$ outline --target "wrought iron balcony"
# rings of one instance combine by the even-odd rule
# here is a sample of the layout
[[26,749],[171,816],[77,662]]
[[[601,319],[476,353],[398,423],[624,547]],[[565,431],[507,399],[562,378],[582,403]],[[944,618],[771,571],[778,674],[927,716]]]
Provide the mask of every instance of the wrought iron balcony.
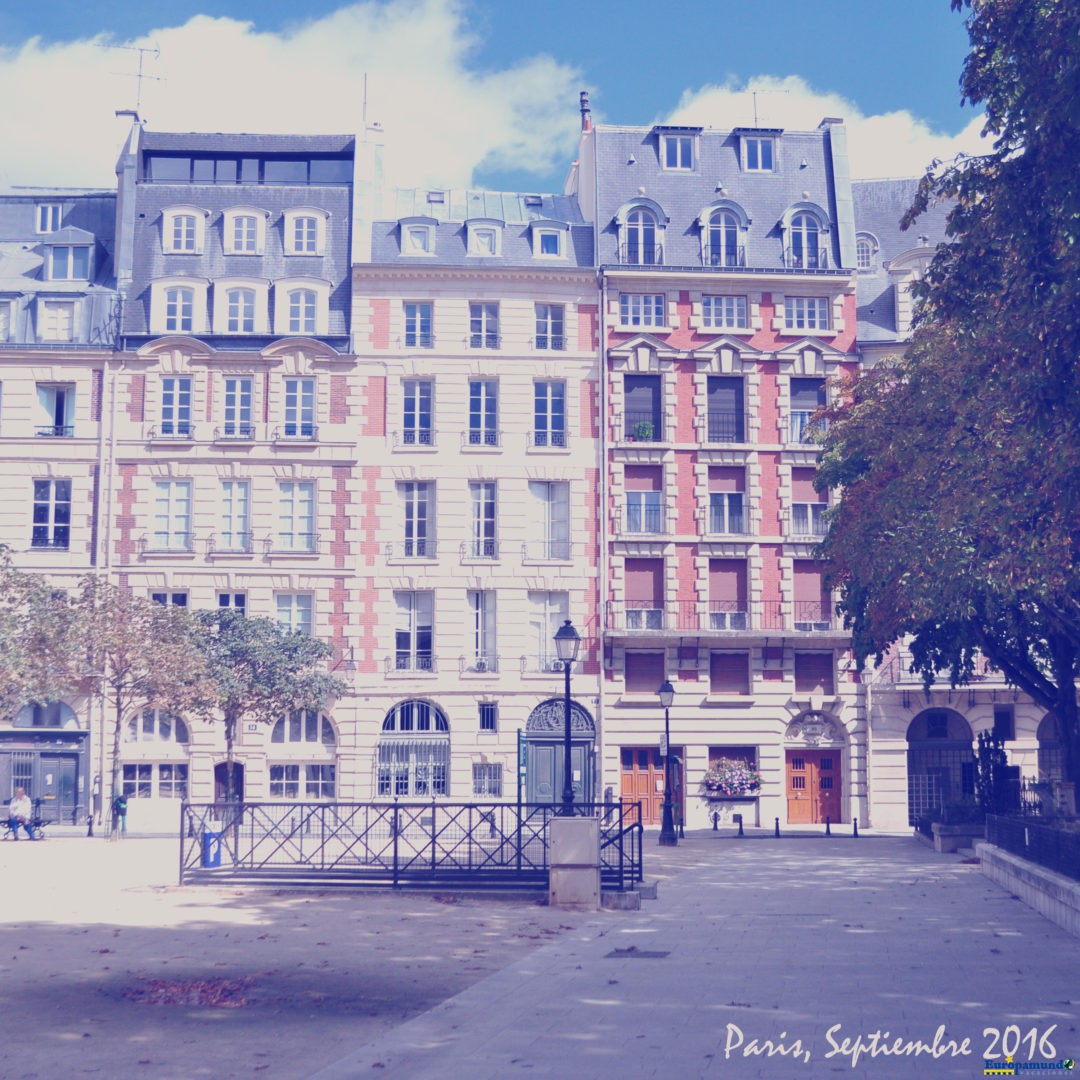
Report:
[[827,248],[797,249],[789,246],[784,251],[784,263],[786,267],[800,269],[827,269],[829,265],[829,254]]
[[491,447],[496,448],[501,446],[501,431],[489,428],[476,428],[462,433],[462,444],[473,447]]
[[214,441],[251,441],[255,439],[255,424],[248,422],[226,422],[223,426],[214,430]]
[[386,558],[391,561],[416,559],[423,560],[434,560],[437,556],[437,546],[434,538],[421,537],[386,543],[385,548]]
[[473,560],[493,560],[498,558],[498,542],[495,538],[476,537],[460,545],[460,556],[462,561]]
[[709,247],[705,253],[704,265],[712,267],[743,267],[747,265],[745,248],[741,245],[734,251],[726,250],[722,247]]
[[497,674],[499,670],[499,657],[493,654],[484,653],[470,657],[462,657],[459,661],[459,671],[463,673],[480,674]]
[[524,561],[542,562],[547,561],[568,561],[571,556],[571,547],[569,539],[543,539],[526,541],[522,546],[522,557]]
[[658,413],[649,411],[631,411],[624,414],[624,436],[626,440],[642,443],[663,441],[663,427],[661,418]]
[[538,350],[561,351],[565,350],[566,346],[566,339],[560,335],[550,335],[538,334],[535,339],[535,348]]
[[663,248],[661,244],[635,243],[620,245],[618,252],[618,262],[623,265],[663,265]]
[[37,437],[50,438],[72,438],[74,435],[74,425],[55,425],[36,426],[35,433]]
[[430,653],[424,652],[410,652],[398,651],[392,656],[386,658],[384,664],[387,673],[394,672],[400,673],[413,672],[423,674],[432,674],[438,672],[438,665],[437,658]]
[[421,426],[407,429],[403,431],[395,431],[392,434],[394,448],[407,447],[433,447],[435,443],[435,430],[428,426]]
[[699,427],[701,438],[708,443],[729,443],[736,442],[741,443],[746,441],[745,432],[746,427],[744,413],[731,411],[711,410]]
[[563,449],[567,447],[568,443],[566,431],[548,431],[533,430],[529,436],[529,443],[532,448],[552,448]]
[[302,441],[313,442],[318,440],[318,428],[314,423],[304,422],[286,422],[282,427],[275,430],[271,438],[275,441]]

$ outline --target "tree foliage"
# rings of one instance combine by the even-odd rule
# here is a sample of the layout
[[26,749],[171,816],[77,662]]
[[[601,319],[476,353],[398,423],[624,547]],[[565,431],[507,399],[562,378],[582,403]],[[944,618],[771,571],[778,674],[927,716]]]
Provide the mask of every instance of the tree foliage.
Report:
[[333,654],[329,645],[313,637],[289,630],[268,618],[252,618],[229,608],[198,612],[199,645],[213,689],[213,710],[221,714],[226,738],[229,782],[231,786],[234,743],[240,724],[249,721],[271,725],[291,710],[321,710],[329,700],[347,693],[348,685],[323,670],[323,663]]
[[877,654],[908,634],[916,666],[927,679],[948,670],[954,683],[968,680],[980,653],[1060,721],[1069,778],[1080,779],[1076,686],[1080,663],[1080,207],[1074,173],[1080,147],[1080,6],[1068,0],[953,0],[954,10],[966,9],[971,48],[960,82],[965,102],[985,105],[990,152],[930,168],[904,223],[909,226],[934,200],[950,200],[947,235],[919,288],[919,321],[908,352],[848,384],[831,416],[818,483],[843,489],[822,550],[832,580],[840,588],[859,659]]

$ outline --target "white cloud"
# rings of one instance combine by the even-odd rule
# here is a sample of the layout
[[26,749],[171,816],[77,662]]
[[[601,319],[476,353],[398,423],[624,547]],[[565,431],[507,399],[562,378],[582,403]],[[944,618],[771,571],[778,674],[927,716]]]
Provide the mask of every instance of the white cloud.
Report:
[[356,2],[332,13],[270,34],[238,20],[197,15],[182,26],[157,29],[134,42],[115,42],[102,35],[91,40],[48,45],[34,38],[18,49],[0,50],[0,100],[33,104],[5,111],[0,184],[112,185],[116,158],[128,123],[113,116],[116,109],[134,105],[136,62],[132,46],[160,47],[160,58],[145,57],[143,82],[141,112],[152,130],[290,133],[349,133],[361,130],[365,72],[368,77],[368,119],[381,121],[392,178],[404,184],[466,185],[481,162],[545,171],[562,166],[572,156],[577,125],[574,103],[581,76],[573,67],[543,56],[517,61],[500,70],[477,72],[468,67],[473,42],[458,0],[396,0],[392,3]]
[[834,92],[817,92],[800,77],[757,76],[742,86],[732,81],[723,85],[711,85],[685,92],[667,122],[712,126],[722,128],[754,123],[755,93],[758,124],[797,130],[814,130],[825,116],[843,118],[848,131],[848,149],[852,178],[919,176],[934,158],[950,159],[960,152],[971,154],[985,152],[991,147],[978,136],[984,122],[981,116],[973,118],[959,134],[934,132],[927,123],[904,110],[868,117],[857,104]]

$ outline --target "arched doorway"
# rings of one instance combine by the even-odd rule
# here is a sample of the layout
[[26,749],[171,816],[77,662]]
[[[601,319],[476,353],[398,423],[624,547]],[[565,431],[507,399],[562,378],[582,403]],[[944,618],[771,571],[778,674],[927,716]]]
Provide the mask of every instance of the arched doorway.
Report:
[[975,797],[975,762],[972,731],[966,719],[954,710],[931,707],[913,718],[908,728],[908,821],[911,826],[929,812],[946,804]]
[[429,701],[414,699],[398,702],[385,716],[378,745],[376,791],[379,797],[397,796],[425,798],[450,795],[450,730],[448,720],[442,710]]
[[1039,781],[1061,781],[1065,779],[1064,764],[1064,747],[1062,742],[1060,726],[1054,713],[1047,713],[1038,726],[1036,735],[1037,741],[1037,771]]
[[788,824],[836,824],[844,821],[843,806],[844,776],[843,759],[846,740],[843,726],[836,720],[823,712],[807,711],[790,722],[785,732],[785,783]]
[[[561,802],[564,782],[564,766],[565,700],[560,697],[543,701],[530,714],[526,727],[526,802],[555,803]],[[575,802],[592,802],[595,797],[595,724],[590,714],[583,706],[571,700],[571,762],[572,782]]]
[[[224,802],[229,801],[229,789],[230,791],[228,762],[220,762],[214,767],[215,802]],[[233,762],[232,770],[231,801],[238,802],[243,802],[244,796],[244,765],[239,762]]]

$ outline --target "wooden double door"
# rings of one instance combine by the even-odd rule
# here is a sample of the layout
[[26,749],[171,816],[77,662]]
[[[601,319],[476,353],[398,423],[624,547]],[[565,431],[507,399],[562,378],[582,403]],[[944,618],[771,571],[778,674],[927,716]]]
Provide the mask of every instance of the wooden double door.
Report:
[[[642,810],[642,825],[647,826],[659,826],[662,822],[662,811],[664,796],[664,759],[658,747],[622,747],[620,751],[620,796],[623,804],[640,802]],[[676,825],[684,819],[683,786],[681,782],[681,764],[683,752],[681,747],[672,747],[672,796],[674,819]]]
[[825,824],[826,820],[834,824],[842,821],[841,807],[842,775],[841,753],[839,749],[788,749],[786,756],[786,793],[789,824]]

